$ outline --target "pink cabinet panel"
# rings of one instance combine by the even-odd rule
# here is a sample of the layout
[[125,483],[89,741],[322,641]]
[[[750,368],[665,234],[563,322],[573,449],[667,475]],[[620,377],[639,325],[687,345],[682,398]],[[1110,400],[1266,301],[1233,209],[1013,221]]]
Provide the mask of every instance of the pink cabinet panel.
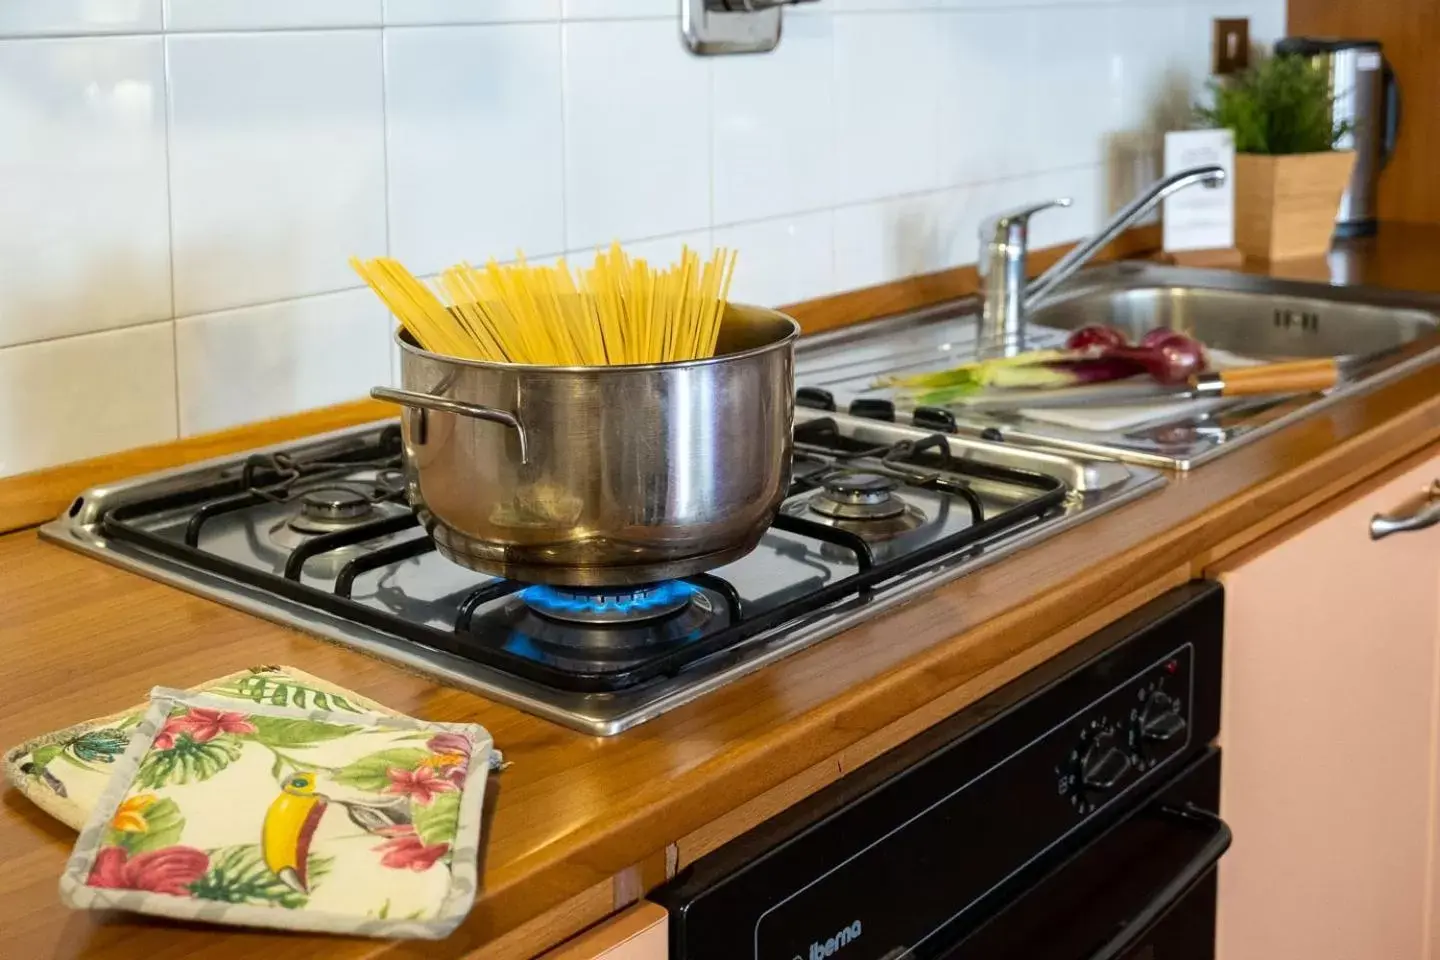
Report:
[[544,956],[541,960],[668,960],[668,914],[664,909],[653,903],[643,902],[567,942]]
[[1440,476],[1439,455],[1422,467],[1357,498],[1259,553],[1219,571],[1227,592],[1224,703],[1221,724],[1224,765],[1221,812],[1236,833],[1234,845],[1221,864],[1217,957],[1228,960],[1440,960],[1440,936],[1429,915],[1440,903],[1433,891],[1435,810],[1432,789],[1440,786],[1436,728],[1440,689],[1440,527],[1370,540],[1371,516],[1394,509]]

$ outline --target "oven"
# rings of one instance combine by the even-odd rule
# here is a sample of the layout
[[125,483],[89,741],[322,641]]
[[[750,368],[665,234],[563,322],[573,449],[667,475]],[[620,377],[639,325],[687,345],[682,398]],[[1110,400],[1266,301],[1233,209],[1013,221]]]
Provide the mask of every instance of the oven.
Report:
[[1211,960],[1214,954],[1215,866],[1230,844],[1230,832],[1217,815],[1221,759],[1211,742],[1218,732],[1224,595],[1216,583],[1195,582],[1172,591],[931,729],[691,865],[653,895],[671,914],[671,960],[1176,960]]

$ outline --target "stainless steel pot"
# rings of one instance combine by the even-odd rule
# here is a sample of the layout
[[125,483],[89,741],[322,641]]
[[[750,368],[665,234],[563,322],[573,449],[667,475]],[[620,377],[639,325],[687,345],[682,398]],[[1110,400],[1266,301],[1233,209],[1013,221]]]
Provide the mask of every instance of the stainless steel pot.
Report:
[[715,358],[653,365],[563,368],[465,361],[427,352],[401,333],[403,390],[376,387],[372,396],[404,405],[405,467],[409,499],[442,554],[462,566],[525,582],[594,587],[649,583],[717,567],[752,550],[775,515],[790,481],[794,392],[794,343],[800,330],[793,320],[772,310],[731,304],[725,315]]

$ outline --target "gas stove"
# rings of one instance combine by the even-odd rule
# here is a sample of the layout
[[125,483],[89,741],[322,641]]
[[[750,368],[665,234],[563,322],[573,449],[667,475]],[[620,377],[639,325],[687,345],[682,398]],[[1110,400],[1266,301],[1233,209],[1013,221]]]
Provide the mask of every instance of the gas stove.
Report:
[[880,613],[908,599],[1164,485],[1157,471],[903,426],[806,406],[796,411],[793,483],[772,527],[752,553],[722,567],[680,580],[621,589],[582,590],[490,578],[443,559],[405,500],[398,422],[372,424],[86,491],[41,536],[194,592],[394,662],[585,732],[610,736]]

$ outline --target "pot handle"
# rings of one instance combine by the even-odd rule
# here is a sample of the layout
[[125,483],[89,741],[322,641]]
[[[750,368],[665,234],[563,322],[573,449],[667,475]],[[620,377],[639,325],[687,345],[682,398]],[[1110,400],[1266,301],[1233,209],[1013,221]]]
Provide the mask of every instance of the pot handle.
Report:
[[528,438],[525,428],[517,416],[510,412],[480,405],[417,392],[386,387],[373,387],[370,392],[373,398],[417,409],[448,413],[455,415],[484,420],[510,427],[517,432],[520,450],[521,464],[530,463],[528,452]]

